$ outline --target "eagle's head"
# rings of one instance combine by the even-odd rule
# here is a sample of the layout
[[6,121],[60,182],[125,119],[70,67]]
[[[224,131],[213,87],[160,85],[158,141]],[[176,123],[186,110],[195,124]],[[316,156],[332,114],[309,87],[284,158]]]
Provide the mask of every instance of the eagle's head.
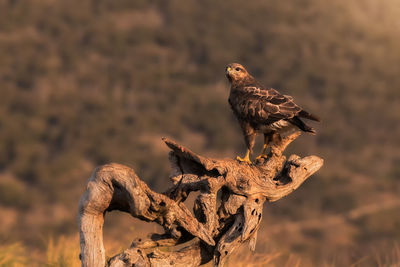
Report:
[[232,63],[226,66],[226,75],[227,77],[230,82],[238,82],[244,79],[249,76],[248,72],[246,70],[241,64],[236,63]]

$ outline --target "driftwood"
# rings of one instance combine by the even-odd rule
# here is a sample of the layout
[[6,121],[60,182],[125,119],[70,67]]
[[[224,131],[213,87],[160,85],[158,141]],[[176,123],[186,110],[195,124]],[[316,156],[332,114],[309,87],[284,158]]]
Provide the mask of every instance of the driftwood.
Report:
[[[211,159],[196,154],[171,140],[163,139],[171,150],[169,157],[172,168],[171,179],[174,185],[162,194],[154,192],[128,167],[117,164],[104,165],[95,170],[89,180],[86,191],[82,197],[79,206],[80,241],[82,266],[93,267],[108,266],[197,266],[213,260],[214,266],[222,266],[229,255],[242,244],[248,240],[250,249],[254,251],[263,211],[264,201],[275,201],[291,193],[323,165],[323,160],[316,156],[300,157],[292,154],[288,159],[282,154],[288,144],[298,137],[301,133],[294,133],[273,144],[267,158],[261,158],[251,165],[231,159]],[[132,242],[131,247],[110,259],[106,262],[102,236],[102,230],[106,211],[119,210],[145,221],[155,221],[166,229],[164,234],[152,234],[146,239],[137,239]],[[192,191],[201,191],[193,206],[194,216],[183,203]],[[184,244],[182,249],[176,249],[176,245]],[[170,247],[160,251],[160,247]]]

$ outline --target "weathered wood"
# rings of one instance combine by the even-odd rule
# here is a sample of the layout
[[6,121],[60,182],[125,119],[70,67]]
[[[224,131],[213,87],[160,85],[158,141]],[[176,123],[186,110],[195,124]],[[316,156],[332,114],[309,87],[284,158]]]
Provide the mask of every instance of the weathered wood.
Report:
[[[172,169],[171,178],[173,185],[162,194],[154,192],[142,181],[138,177],[132,169],[118,164],[108,164],[96,169],[89,180],[87,189],[80,201],[79,212],[80,237],[82,266],[92,267],[103,266],[197,266],[213,260],[215,266],[221,266],[229,255],[247,240],[251,250],[255,249],[257,234],[262,219],[263,203],[267,201],[275,201],[291,193],[322,166],[324,160],[315,156],[301,158],[295,155],[290,156],[288,160],[282,154],[286,147],[300,135],[295,133],[273,144],[267,158],[261,158],[251,165],[231,159],[211,159],[199,155],[169,139],[163,139],[171,149],[169,157]],[[105,212],[118,209],[144,221],[155,221],[164,227],[166,233],[161,235],[154,234],[146,239],[136,239],[128,249],[112,258],[106,263],[102,235],[102,230]],[[182,203],[192,191],[201,191],[194,204],[194,217]],[[163,246],[172,247],[168,252],[162,252],[156,248]],[[177,251],[174,246],[186,242],[186,247]],[[217,201],[217,196],[221,196],[221,202]]]
[[137,177],[133,170],[125,166],[117,164],[108,164],[96,169],[89,180],[87,189],[81,199],[79,206],[79,214],[81,253],[82,266],[105,266],[105,258],[102,237],[102,230],[105,212],[114,210],[118,210],[129,213],[134,217],[147,221],[155,221],[164,227],[173,236],[177,235],[175,226],[180,226],[188,232],[200,238],[210,245],[215,245],[214,241],[204,226],[197,221],[183,203],[178,203],[172,200],[165,195],[156,193],[149,189],[147,185]]

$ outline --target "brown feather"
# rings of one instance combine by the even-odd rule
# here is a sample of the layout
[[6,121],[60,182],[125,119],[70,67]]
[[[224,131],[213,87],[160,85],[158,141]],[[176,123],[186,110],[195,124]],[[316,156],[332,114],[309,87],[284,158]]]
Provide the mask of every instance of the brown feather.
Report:
[[229,102],[234,113],[239,121],[242,128],[247,146],[251,150],[254,144],[254,140],[256,133],[261,131],[265,134],[270,134],[278,129],[283,130],[295,126],[304,132],[315,133],[314,129],[304,123],[299,117],[312,120],[319,121],[318,117],[305,111],[295,103],[291,96],[281,94],[276,90],[272,88],[268,89],[264,87],[258,82],[239,64],[234,63],[227,66],[227,74],[228,78],[231,83],[231,90],[229,98]]
[[307,119],[313,120],[319,122],[321,122],[321,119],[319,117],[304,110],[303,110],[299,112],[299,116]]

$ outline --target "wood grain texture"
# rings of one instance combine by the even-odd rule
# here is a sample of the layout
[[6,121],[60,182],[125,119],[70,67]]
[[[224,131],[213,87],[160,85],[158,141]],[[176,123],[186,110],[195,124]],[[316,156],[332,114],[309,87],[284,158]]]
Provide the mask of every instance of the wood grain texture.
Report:
[[[222,266],[229,255],[233,253],[243,242],[249,241],[249,248],[254,251],[259,227],[262,219],[263,205],[265,201],[276,201],[294,191],[323,165],[323,160],[315,155],[302,158],[293,154],[288,159],[282,154],[286,147],[301,134],[295,133],[273,145],[267,158],[258,160],[252,165],[230,159],[212,159],[199,155],[169,139],[163,139],[171,151],[169,155],[172,170],[170,178],[174,184],[164,193],[155,193],[140,179],[131,168],[114,163],[98,167],[89,179],[86,191],[81,198],[79,206],[79,216],[81,259],[83,267],[114,266],[198,266],[212,260],[215,266]],[[146,239],[135,239],[129,248],[106,262],[103,241],[103,225],[106,212],[118,209],[144,221],[155,221],[165,228],[165,234],[152,234]],[[201,191],[193,206],[194,216],[183,203],[192,191]],[[169,252],[160,251],[157,247],[170,247]],[[176,245],[186,243],[182,249],[173,249]]]

